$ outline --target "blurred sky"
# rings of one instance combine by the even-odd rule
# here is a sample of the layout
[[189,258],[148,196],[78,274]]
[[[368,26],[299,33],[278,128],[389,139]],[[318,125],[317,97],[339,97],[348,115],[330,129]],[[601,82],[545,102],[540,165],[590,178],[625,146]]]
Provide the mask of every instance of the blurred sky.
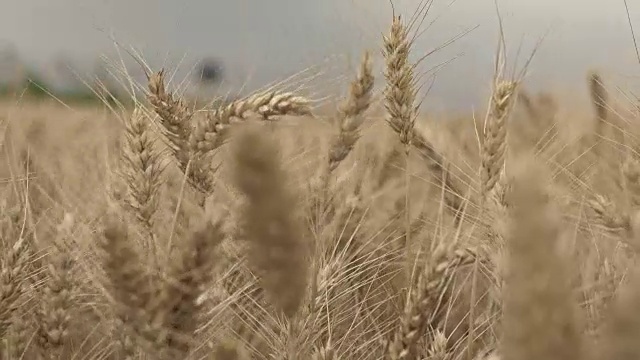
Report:
[[[250,89],[315,65],[324,70],[323,79],[329,84],[342,82],[336,76],[353,64],[362,49],[369,48],[379,53],[380,39],[388,24],[391,14],[390,0],[50,0],[4,0],[0,21],[0,45],[13,44],[24,61],[45,69],[54,59],[65,58],[82,67],[91,68],[100,54],[116,60],[116,47],[111,40],[112,35],[122,46],[135,46],[152,66],[175,65],[182,59],[179,76],[186,77],[194,62],[204,57],[216,57],[224,68],[224,90],[239,90],[245,83]],[[640,67],[636,59],[623,0],[498,0],[512,60],[518,47],[522,44],[521,64],[539,39],[546,34],[545,39],[531,66],[528,81],[530,87],[565,87],[569,84],[583,86],[586,70],[601,69],[612,76],[623,77],[637,74]],[[438,72],[435,84],[429,95],[429,103],[443,108],[468,109],[478,103],[486,93],[496,47],[498,22],[494,0],[435,0],[426,23],[434,22],[416,42],[416,57],[469,29],[475,29],[452,45],[445,48],[426,60],[424,69],[455,59]],[[394,0],[397,13],[410,16],[420,0]],[[633,21],[640,32],[640,1],[628,0]],[[640,79],[628,78],[632,84]]]

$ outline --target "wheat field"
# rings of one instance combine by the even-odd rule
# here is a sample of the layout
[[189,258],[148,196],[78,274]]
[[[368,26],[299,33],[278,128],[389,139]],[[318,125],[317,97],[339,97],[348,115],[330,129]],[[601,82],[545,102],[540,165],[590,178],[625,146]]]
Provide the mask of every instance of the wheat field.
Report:
[[[484,112],[438,122],[424,116],[416,61],[410,57],[416,28],[410,18],[394,17],[377,50],[362,54],[361,62],[335,103],[318,103],[304,94],[272,87],[235,100],[197,107],[181,94],[168,69],[148,69],[148,79],[130,105],[105,101],[103,106],[65,106],[55,101],[9,100],[0,105],[2,172],[0,226],[2,253],[0,265],[0,359],[167,359],[314,359],[418,359],[517,360],[640,359],[640,302],[640,273],[634,259],[640,246],[640,160],[636,104],[616,100],[603,78],[595,72],[584,77],[592,106],[565,106],[548,93],[530,94],[522,76],[507,76],[499,56],[490,100]],[[374,72],[376,61],[384,71]]]

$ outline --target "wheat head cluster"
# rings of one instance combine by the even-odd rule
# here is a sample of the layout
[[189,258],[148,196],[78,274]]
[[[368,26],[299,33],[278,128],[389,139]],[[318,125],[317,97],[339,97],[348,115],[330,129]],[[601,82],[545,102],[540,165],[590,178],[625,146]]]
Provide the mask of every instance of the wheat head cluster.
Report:
[[411,55],[416,20],[395,16],[381,46],[382,74],[374,74],[375,53],[366,51],[340,102],[322,113],[308,96],[274,87],[237,100],[198,109],[176,90],[165,70],[149,71],[143,97],[134,98],[134,106],[65,109],[46,103],[11,108],[3,118],[0,214],[0,359],[138,359],[293,360],[368,359],[640,360],[640,307],[640,275],[635,260],[640,248],[640,160],[636,109],[616,105],[598,73],[588,76],[592,107],[583,112],[564,108],[546,93],[529,94],[521,78],[510,78],[497,69],[485,117],[427,121],[421,117],[420,76]]

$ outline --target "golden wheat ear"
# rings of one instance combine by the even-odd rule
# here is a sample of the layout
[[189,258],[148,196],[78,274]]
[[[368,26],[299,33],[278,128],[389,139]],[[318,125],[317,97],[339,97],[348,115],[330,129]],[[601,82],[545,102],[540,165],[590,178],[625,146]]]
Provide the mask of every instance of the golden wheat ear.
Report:
[[155,262],[158,255],[156,248],[157,239],[154,230],[154,220],[159,207],[160,190],[164,179],[163,175],[164,167],[161,162],[161,156],[150,127],[150,120],[141,107],[136,107],[130,116],[125,119],[125,140],[121,149],[120,160],[120,166],[117,174],[126,186],[127,192],[122,197],[121,205],[136,219],[146,232],[146,248],[149,256]]
[[26,292],[26,283],[29,264],[29,250],[27,242],[23,239],[19,239],[5,254],[4,253],[0,270],[2,275],[0,278],[1,283],[0,290],[0,338],[4,338],[8,328],[12,325],[14,316],[19,307],[18,299]]
[[170,148],[181,169],[185,171],[190,158],[189,153],[189,140],[192,126],[191,121],[194,114],[182,99],[178,98],[166,89],[165,78],[165,74],[164,69],[152,74],[148,78],[148,87],[149,93],[147,97],[160,119],[160,123],[164,130]]
[[507,152],[507,121],[510,114],[516,87],[515,82],[503,81],[496,85],[491,98],[491,108],[487,122],[482,149],[481,194],[483,201],[494,195],[494,191],[500,179],[505,163],[505,159]]
[[365,113],[371,104],[374,82],[375,79],[372,72],[372,65],[370,55],[367,51],[362,59],[359,72],[357,76],[350,85],[349,94],[339,111],[338,126],[339,126],[338,133],[333,140],[329,152],[329,168],[331,172],[346,158],[353,148],[359,137],[359,131],[360,127],[365,120]]

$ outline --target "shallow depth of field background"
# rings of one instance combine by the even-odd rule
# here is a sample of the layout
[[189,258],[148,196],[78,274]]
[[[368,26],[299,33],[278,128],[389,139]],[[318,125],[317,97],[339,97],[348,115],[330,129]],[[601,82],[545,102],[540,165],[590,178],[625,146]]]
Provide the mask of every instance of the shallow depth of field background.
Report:
[[[8,0],[8,9],[0,14],[0,49],[12,47],[22,61],[48,77],[55,78],[56,86],[69,86],[68,76],[61,75],[68,64],[83,74],[90,73],[101,55],[117,61],[119,57],[111,39],[115,39],[124,47],[135,46],[151,65],[157,67],[165,64],[178,70],[178,79],[188,77],[193,64],[203,58],[214,57],[224,66],[224,82],[218,86],[222,92],[244,92],[312,66],[322,66],[326,88],[364,48],[378,49],[380,36],[388,24],[391,5],[387,0],[224,0],[204,1],[139,0],[134,2],[121,0]],[[588,69],[597,69],[626,88],[631,88],[639,67],[636,61],[623,0],[600,1],[596,0],[509,0],[498,2],[504,21],[507,40],[514,61],[517,48],[522,45],[521,62],[527,56],[540,38],[547,35],[531,67],[527,83],[528,88],[551,88],[563,94],[577,91],[584,96],[584,75]],[[470,28],[474,30],[430,58],[427,64],[432,66],[456,58],[441,71],[427,101],[432,110],[469,110],[484,104],[490,79],[498,25],[494,0],[436,0],[428,20],[437,20],[417,42],[414,54],[430,50]],[[398,0],[393,2],[397,12],[408,15],[417,6],[418,0]],[[629,1],[633,21],[640,24],[640,3]],[[139,79],[142,73],[125,53],[130,72]]]

